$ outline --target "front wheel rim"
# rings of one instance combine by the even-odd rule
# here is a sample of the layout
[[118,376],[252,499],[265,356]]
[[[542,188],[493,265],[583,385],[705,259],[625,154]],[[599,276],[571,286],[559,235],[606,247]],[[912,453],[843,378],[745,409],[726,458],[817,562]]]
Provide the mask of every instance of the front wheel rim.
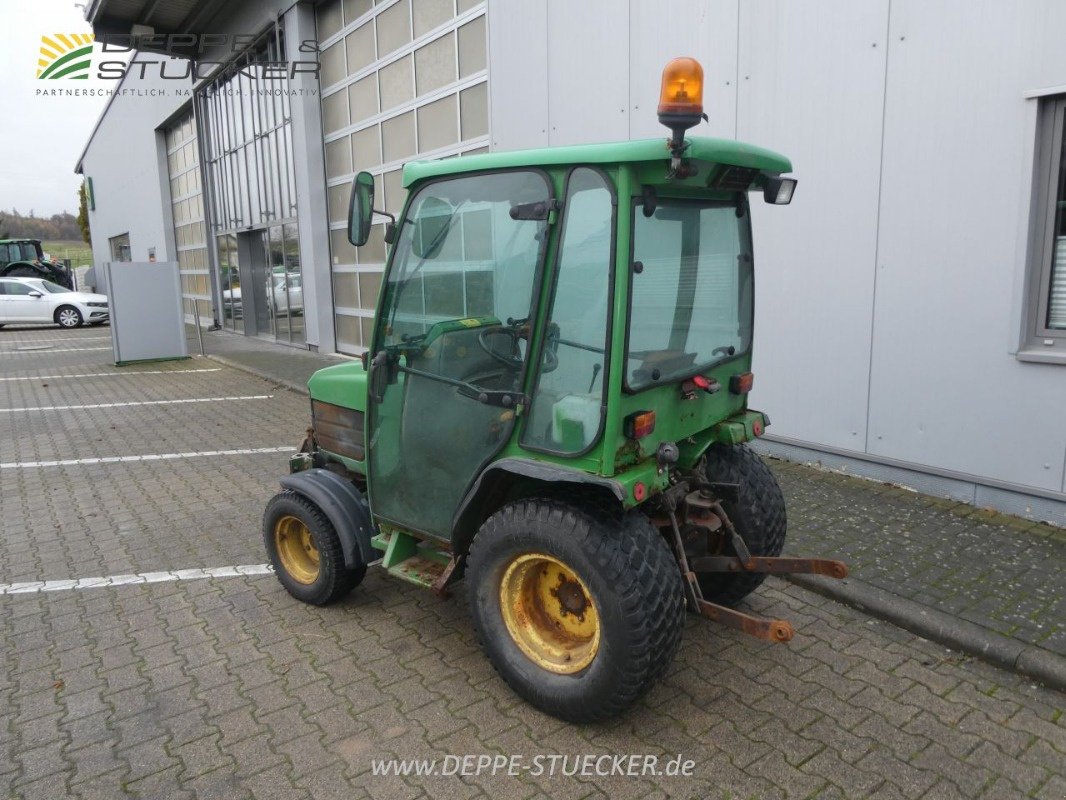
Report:
[[600,621],[597,607],[586,585],[574,570],[555,557],[540,553],[528,553],[516,557],[507,567],[500,582],[499,593],[503,621],[513,641],[528,658],[543,669],[556,674],[573,674],[586,668],[596,657],[600,640]]
[[59,317],[60,324],[66,327],[72,327],[76,325],[78,320],[77,312],[69,309],[60,312]]
[[274,542],[282,568],[297,582],[304,585],[313,584],[318,577],[320,569],[320,560],[319,553],[308,526],[294,516],[287,515],[280,518],[274,525]]

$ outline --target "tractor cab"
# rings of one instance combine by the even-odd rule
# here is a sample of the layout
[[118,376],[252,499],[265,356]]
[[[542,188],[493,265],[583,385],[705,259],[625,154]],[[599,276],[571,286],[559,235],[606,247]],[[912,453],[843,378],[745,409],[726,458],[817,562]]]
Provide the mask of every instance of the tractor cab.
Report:
[[455,510],[483,464],[499,458],[526,459],[584,473],[586,481],[617,488],[625,507],[668,487],[669,475],[655,459],[660,444],[677,444],[681,466],[692,466],[711,442],[739,425],[734,444],[760,434],[766,418],[747,410],[752,343],[753,265],[748,188],[762,189],[791,167],[786,159],[751,146],[709,139],[686,141],[683,177],[669,177],[669,151],[661,140],[484,155],[408,166],[404,177],[411,194],[396,232],[369,355],[368,421],[382,445],[367,450],[369,487],[374,513],[446,541],[474,533],[456,526]]
[[[785,535],[784,501],[773,475],[745,443],[761,435],[770,420],[751,407],[754,271],[750,202],[789,203],[795,187],[788,158],[751,144],[684,135],[702,119],[702,70],[693,59],[675,59],[665,70],[658,114],[670,138],[487,154],[405,165],[402,180],[409,193],[400,217],[385,228],[390,250],[370,346],[362,362],[329,367],[311,378],[312,426],[264,519],[264,542],[284,586],[298,598],[317,604],[336,600],[358,583],[368,563],[378,560],[394,576],[444,592],[465,575],[476,625],[491,659],[515,689],[544,709],[573,720],[606,717],[632,701],[676,647],[684,607],[777,642],[792,638],[787,622],[757,618],[731,607],[774,571],[847,572],[839,562],[779,558]],[[353,181],[348,238],[356,247],[366,244],[375,216],[374,177],[362,172]],[[634,680],[628,689],[611,688],[609,659]],[[618,614],[633,602],[632,618]]]

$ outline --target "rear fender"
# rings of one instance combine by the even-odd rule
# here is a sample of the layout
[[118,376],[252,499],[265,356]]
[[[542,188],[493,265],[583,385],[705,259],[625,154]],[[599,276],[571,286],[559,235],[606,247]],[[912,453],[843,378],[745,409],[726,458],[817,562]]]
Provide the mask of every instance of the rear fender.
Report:
[[313,468],[284,476],[280,480],[282,487],[293,491],[316,504],[329,519],[340,539],[346,567],[353,568],[360,563],[368,564],[381,556],[371,545],[374,528],[367,499],[354,484],[333,472],[322,468]]
[[618,481],[549,463],[514,457],[508,457],[492,463],[472,484],[453,518],[452,533],[453,553],[464,554],[481,524],[504,503],[518,496],[530,497],[557,491],[560,484],[587,489],[602,494],[606,500],[617,502],[620,509],[626,496],[625,487]]

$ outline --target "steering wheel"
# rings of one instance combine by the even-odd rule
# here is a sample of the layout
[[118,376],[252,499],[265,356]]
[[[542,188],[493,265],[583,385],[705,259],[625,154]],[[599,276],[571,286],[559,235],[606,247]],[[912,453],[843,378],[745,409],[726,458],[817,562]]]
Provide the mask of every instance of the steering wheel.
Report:
[[[524,365],[524,359],[520,356],[519,342],[522,337],[518,328],[511,326],[495,326],[482,329],[477,336],[477,342],[484,352],[492,358],[515,372],[521,370]],[[487,337],[491,335],[498,335],[500,334],[508,336],[511,341],[509,353],[500,353],[487,342]]]
[[[520,354],[519,341],[523,339],[524,327],[508,325],[484,328],[478,333],[477,340],[483,351],[495,360],[514,371],[521,371],[524,366],[524,359]],[[556,329],[554,340],[549,335],[549,339],[545,344],[542,369],[542,373],[550,372],[556,369],[559,363],[557,350],[558,344],[558,332]],[[502,334],[508,336],[511,342],[508,354],[500,353],[487,342],[487,336]]]

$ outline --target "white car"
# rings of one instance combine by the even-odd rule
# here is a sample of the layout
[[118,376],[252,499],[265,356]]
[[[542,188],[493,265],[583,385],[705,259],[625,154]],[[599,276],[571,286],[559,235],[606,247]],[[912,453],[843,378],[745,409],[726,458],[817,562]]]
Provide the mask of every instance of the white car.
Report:
[[[294,315],[303,313],[302,292],[302,276],[299,272],[286,275],[274,274],[272,290],[273,298],[273,308],[275,315],[284,314]],[[286,298],[286,280],[288,284],[288,295]]]
[[107,295],[73,291],[41,278],[0,277],[0,326],[7,324],[54,323],[66,328],[74,328],[84,324],[99,324],[109,320],[109,307]]
[[[272,300],[271,311],[275,317],[285,315],[295,315],[303,313],[302,291],[302,275],[296,271],[295,273],[282,274],[274,273],[269,282],[269,287]],[[234,317],[239,318],[243,316],[243,303],[240,286],[222,291],[223,306],[227,317]],[[288,293],[286,296],[286,280],[288,284]]]

